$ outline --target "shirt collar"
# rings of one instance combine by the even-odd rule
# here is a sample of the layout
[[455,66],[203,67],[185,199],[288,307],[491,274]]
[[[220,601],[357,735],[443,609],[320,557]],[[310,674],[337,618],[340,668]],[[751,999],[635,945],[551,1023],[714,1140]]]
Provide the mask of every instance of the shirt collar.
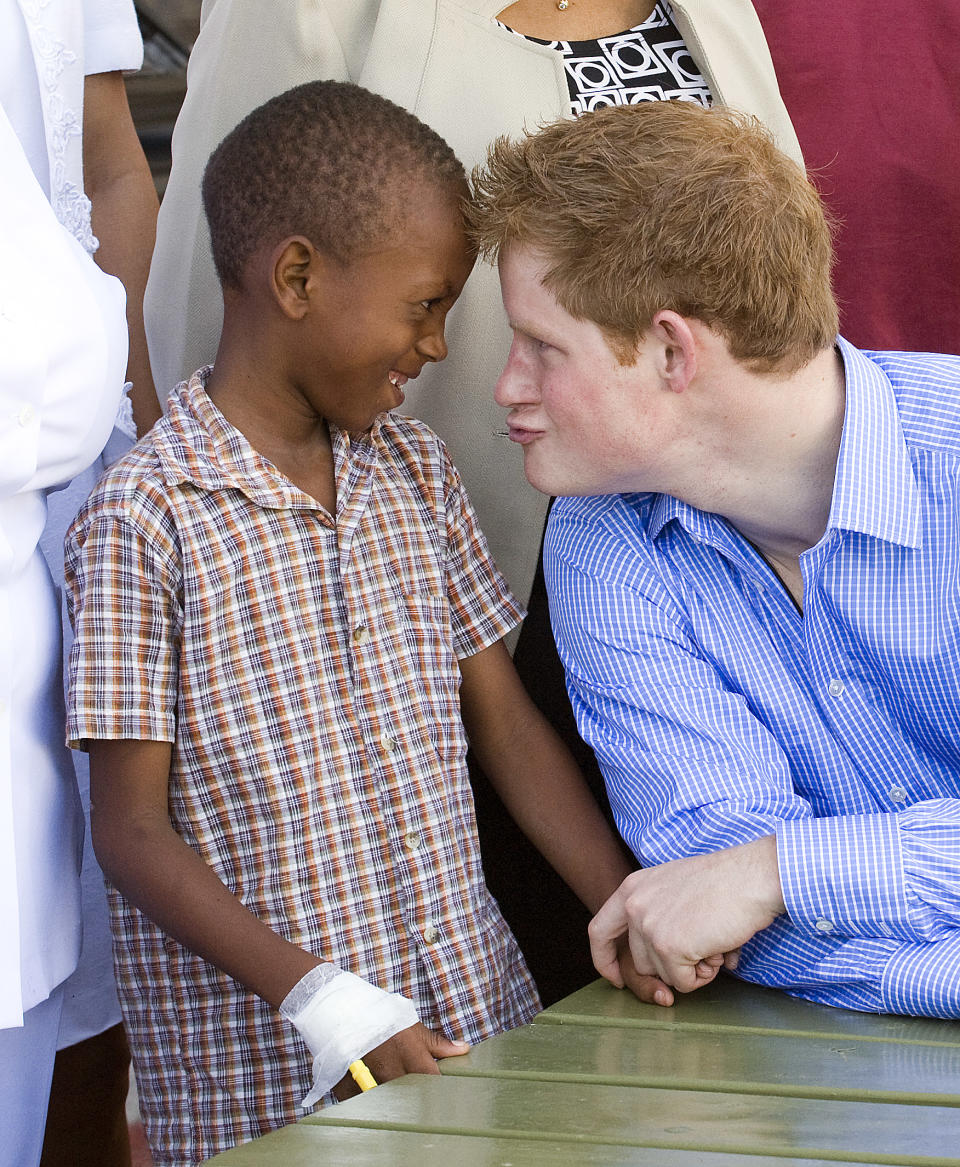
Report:
[[845,415],[828,527],[858,532],[890,542],[916,548],[921,545],[920,495],[901,425],[893,387],[884,372],[865,355],[842,338],[838,338],[838,347],[844,363],[846,390]]
[[[881,369],[856,348],[839,336],[836,342],[844,364],[846,388],[845,413],[830,513],[827,527],[857,532],[912,547],[921,546],[919,492],[900,422],[892,385]],[[654,540],[670,520],[677,519],[695,538],[720,546],[733,541],[733,533],[728,523],[720,516],[698,510],[673,497],[663,494],[654,496],[647,523],[648,536]]]
[[[204,490],[238,489],[257,505],[272,509],[321,509],[319,503],[294,485],[266,458],[255,450],[243,434],[229,423],[207,394],[205,388],[212,366],[204,366],[170,394],[168,419],[152,435],[158,459],[168,485],[189,482]],[[361,449],[371,456],[378,440],[380,421],[379,417],[371,431],[352,442],[348,434],[331,425],[330,430],[335,462],[338,466]]]

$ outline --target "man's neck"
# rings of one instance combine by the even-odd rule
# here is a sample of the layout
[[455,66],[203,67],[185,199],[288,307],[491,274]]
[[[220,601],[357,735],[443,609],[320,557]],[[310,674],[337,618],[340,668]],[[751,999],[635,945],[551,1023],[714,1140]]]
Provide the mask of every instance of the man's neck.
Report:
[[[845,388],[842,360],[832,347],[788,378],[741,375],[739,385],[728,383],[722,396],[729,413],[715,429],[698,476],[677,496],[701,509],[721,514],[773,564],[790,564],[823,536],[829,517],[845,408]],[[736,380],[736,367],[724,374]]]

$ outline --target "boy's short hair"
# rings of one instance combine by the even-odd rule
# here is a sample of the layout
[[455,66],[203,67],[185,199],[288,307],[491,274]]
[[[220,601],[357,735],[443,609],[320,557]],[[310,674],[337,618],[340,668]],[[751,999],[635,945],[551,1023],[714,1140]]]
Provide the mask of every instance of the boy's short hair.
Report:
[[724,336],[732,355],[757,371],[792,372],[834,341],[839,326],[830,281],[832,232],[817,194],[799,167],[779,150],[757,119],[723,108],[706,109],[694,103],[666,101],[607,108],[549,125],[514,142],[501,137],[491,145],[486,163],[473,171],[474,199],[466,214],[474,241],[489,259],[514,244],[542,252],[548,266],[544,284],[569,314],[598,323],[622,363],[632,364],[640,338],[658,310],[667,309],[701,320]]
[[401,196],[411,179],[427,179],[442,187],[467,187],[464,168],[445,141],[412,114],[388,100],[350,83],[314,81],[283,92],[251,112],[228,134],[209,158],[203,177],[202,194],[216,270],[223,286],[239,288],[248,260],[261,245],[295,235],[307,236],[316,248],[345,263],[362,250],[375,246],[403,224],[410,209]]

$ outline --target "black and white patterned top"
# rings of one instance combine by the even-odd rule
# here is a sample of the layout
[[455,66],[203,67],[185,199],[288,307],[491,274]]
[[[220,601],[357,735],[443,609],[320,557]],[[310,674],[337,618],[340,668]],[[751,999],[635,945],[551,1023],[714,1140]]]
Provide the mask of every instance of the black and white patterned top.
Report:
[[547,41],[533,37],[524,38],[558,50],[563,54],[572,111],[575,116],[601,107],[669,99],[693,101],[708,107],[713,103],[708,86],[674,22],[670,5],[663,0],[657,3],[648,19],[627,31],[591,40],[575,41]]

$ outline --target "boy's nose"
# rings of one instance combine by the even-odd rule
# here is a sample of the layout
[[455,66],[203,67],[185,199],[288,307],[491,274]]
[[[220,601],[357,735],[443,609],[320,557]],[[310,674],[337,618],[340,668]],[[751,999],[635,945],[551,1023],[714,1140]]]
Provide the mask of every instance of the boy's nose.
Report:
[[446,358],[448,351],[445,339],[443,323],[439,323],[436,328],[425,334],[418,341],[416,346],[417,350],[425,359],[435,362],[441,361]]

